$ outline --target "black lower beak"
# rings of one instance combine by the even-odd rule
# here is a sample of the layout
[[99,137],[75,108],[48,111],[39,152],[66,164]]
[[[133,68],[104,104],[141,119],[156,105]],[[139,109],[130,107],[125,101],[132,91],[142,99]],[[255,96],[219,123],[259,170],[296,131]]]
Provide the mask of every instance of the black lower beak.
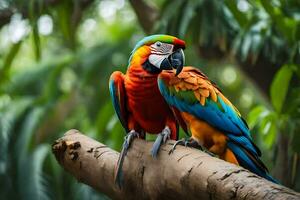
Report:
[[165,58],[161,64],[160,69],[165,70],[176,69],[176,77],[182,70],[184,65],[185,59],[183,50],[180,48],[179,48],[166,58]]

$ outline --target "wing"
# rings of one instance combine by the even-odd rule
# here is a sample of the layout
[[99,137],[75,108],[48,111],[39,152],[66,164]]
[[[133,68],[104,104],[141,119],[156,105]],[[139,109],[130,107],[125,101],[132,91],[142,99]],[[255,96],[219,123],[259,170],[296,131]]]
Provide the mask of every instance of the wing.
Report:
[[125,99],[126,94],[125,93],[124,80],[124,76],[121,72],[117,71],[111,75],[109,82],[109,89],[112,100],[113,105],[116,113],[122,125],[126,131],[127,132],[129,132],[127,121],[128,121],[127,114],[125,106],[126,105],[125,103],[126,97]]
[[[175,117],[181,128],[184,130],[185,134],[189,136],[191,134],[189,134],[187,125],[183,119],[181,115],[179,110],[175,107],[174,106],[170,106],[171,110],[172,110],[173,114]],[[177,137],[178,139],[179,131],[179,126],[177,129]]]
[[199,70],[193,67],[184,67],[181,73],[176,78],[175,73],[176,72],[171,70],[162,72],[159,76],[158,81],[159,88],[161,93],[164,97],[168,104],[176,108],[182,112],[187,112],[208,123],[225,133],[230,140],[239,144],[252,154],[256,156],[260,156],[261,152],[252,141],[249,129],[238,110],[234,106],[222,93],[218,87],[212,82]]

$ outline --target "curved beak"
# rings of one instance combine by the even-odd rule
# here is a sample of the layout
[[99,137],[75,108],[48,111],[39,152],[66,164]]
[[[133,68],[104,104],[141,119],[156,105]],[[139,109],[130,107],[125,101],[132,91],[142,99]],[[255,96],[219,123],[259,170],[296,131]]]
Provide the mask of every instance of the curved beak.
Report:
[[163,60],[160,66],[160,69],[165,70],[176,69],[176,77],[182,70],[185,62],[185,58],[184,53],[182,48],[179,48]]

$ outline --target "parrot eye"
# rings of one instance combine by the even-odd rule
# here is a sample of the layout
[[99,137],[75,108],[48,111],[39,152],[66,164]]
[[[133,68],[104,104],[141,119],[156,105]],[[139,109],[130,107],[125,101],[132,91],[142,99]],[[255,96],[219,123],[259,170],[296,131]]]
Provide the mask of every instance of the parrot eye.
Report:
[[162,43],[160,42],[156,42],[156,46],[159,47],[161,47]]

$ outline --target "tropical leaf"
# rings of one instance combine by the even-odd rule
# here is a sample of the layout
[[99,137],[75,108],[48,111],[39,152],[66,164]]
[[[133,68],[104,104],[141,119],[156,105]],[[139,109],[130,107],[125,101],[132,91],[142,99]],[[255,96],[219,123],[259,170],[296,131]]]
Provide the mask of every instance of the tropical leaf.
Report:
[[234,17],[237,21],[240,27],[245,27],[247,25],[248,21],[247,16],[237,8],[237,4],[236,1],[229,0],[225,0],[225,3],[227,7],[231,12],[234,16]]
[[21,40],[18,42],[13,44],[10,49],[4,61],[4,63],[2,67],[0,69],[0,84],[4,82],[4,81],[8,79],[9,75],[8,73],[11,65],[14,59],[19,51],[20,48],[22,43],[22,40]]
[[109,138],[106,128],[107,125],[111,119],[111,118],[115,113],[112,103],[109,99],[99,110],[96,120],[96,125],[97,133],[96,138],[104,142]]
[[14,150],[15,156],[16,154],[20,163],[21,163],[23,159],[26,159],[26,155],[30,150],[30,146],[33,139],[33,135],[40,121],[41,121],[46,110],[44,107],[36,107],[33,109],[27,114],[25,119],[22,124],[21,131],[20,135],[17,138],[15,142]]
[[[35,56],[37,61],[40,60],[41,54],[40,39],[38,29],[37,19],[37,15],[40,15],[40,13],[36,13],[36,10],[39,10],[35,8],[36,2],[35,0],[30,0],[29,3],[29,17],[32,29],[32,33],[34,48]],[[38,1],[39,4],[41,4],[41,1]]]
[[201,0],[199,1],[187,1],[187,2],[183,10],[184,15],[181,18],[180,24],[179,27],[179,31],[178,36],[181,38],[183,38],[185,35],[189,25],[190,24],[192,19],[195,15],[196,13],[195,8],[196,8],[198,4],[202,3],[202,1]]
[[18,180],[19,188],[22,199],[30,199],[35,200],[45,199],[45,200],[49,199],[49,193],[47,188],[49,187],[44,177],[43,170],[43,165],[48,154],[52,152],[47,144],[37,146],[32,154],[27,152],[29,154],[23,156],[21,163],[19,163]]
[[261,118],[268,113],[268,110],[263,106],[260,105],[252,109],[250,113],[248,115],[247,121],[250,128],[251,129],[253,129],[255,125],[257,125]]
[[0,163],[1,167],[0,174],[2,174],[6,173],[8,163],[7,162],[7,158],[9,155],[9,143],[11,142],[11,138],[13,138],[13,134],[12,134],[18,120],[24,113],[28,107],[32,104],[33,100],[32,98],[27,98],[23,98],[18,100],[12,101],[0,112]]
[[259,126],[260,133],[262,134],[263,141],[267,148],[271,148],[277,135],[277,130],[278,132],[276,121],[278,121],[278,119],[275,113],[270,112],[265,116],[262,118],[261,119]]
[[286,38],[290,43],[293,41],[295,32],[296,32],[296,28],[297,24],[296,20],[289,18],[284,15],[279,7],[272,5],[271,1],[265,0],[260,0],[261,4],[266,11],[275,23],[278,29]]
[[287,65],[285,65],[281,67],[281,68],[276,74],[272,82],[271,87],[271,100],[272,104],[277,112],[279,113],[283,112],[281,110],[287,94],[291,78],[292,78],[293,71],[291,66]]

